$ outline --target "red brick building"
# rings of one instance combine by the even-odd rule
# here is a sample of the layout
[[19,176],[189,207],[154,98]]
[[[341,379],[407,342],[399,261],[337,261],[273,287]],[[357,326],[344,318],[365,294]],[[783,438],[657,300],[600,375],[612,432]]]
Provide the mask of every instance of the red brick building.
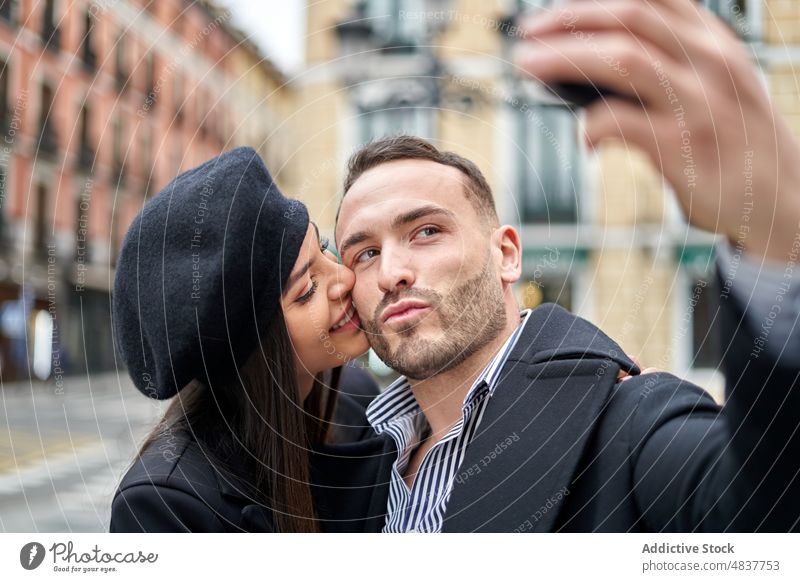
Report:
[[[0,2],[0,264],[0,377],[4,380],[32,376],[42,378],[111,368],[115,365],[110,324],[110,296],[114,262],[123,234],[147,197],[160,190],[175,174],[235,145],[238,122],[235,92],[237,54],[256,51],[229,23],[229,15],[206,2],[174,0],[23,0]],[[280,86],[279,74],[265,61],[260,74],[273,75]],[[259,123],[250,113],[248,123]]]

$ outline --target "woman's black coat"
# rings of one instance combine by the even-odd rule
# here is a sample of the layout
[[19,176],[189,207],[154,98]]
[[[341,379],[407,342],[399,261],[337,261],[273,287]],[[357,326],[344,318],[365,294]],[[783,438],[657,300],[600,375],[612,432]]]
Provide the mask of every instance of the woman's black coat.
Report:
[[[148,448],[123,477],[112,503],[110,532],[272,532],[273,528],[270,510],[256,502],[255,493],[248,484],[231,475],[231,471],[219,469],[210,461],[199,443],[185,430],[166,430]],[[326,531],[348,531],[359,528],[357,518],[365,514],[357,496],[353,498],[354,505],[340,493],[339,484],[347,491],[374,484],[374,475],[361,475],[366,470],[361,463],[347,461],[349,448],[370,439],[372,432],[365,418],[366,395],[370,392],[377,394],[377,386],[365,371],[348,368],[342,378],[343,392],[353,391],[362,396],[358,401],[346,393],[340,394],[335,417],[337,424],[337,444],[316,447],[310,454],[312,486],[321,526]],[[244,466],[241,459],[225,459],[232,468]]]

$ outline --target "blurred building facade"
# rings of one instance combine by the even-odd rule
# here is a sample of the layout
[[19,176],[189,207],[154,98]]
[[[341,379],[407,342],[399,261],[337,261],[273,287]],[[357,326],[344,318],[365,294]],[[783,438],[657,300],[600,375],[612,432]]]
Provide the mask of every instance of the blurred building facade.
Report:
[[[477,162],[492,184],[502,220],[520,228],[524,244],[524,274],[517,290],[523,306],[552,300],[597,323],[643,362],[686,375],[714,391],[719,388],[719,348],[713,328],[713,237],[688,228],[671,194],[641,154],[618,145],[605,145],[595,153],[587,153],[579,136],[580,118],[569,110],[546,103],[512,72],[509,50],[517,35],[512,18],[525,8],[551,6],[551,0],[330,0],[306,3],[305,68],[289,82],[230,22],[230,15],[204,0],[20,0],[0,2],[0,343],[0,377],[4,380],[115,368],[111,336],[109,292],[121,237],[145,200],[178,173],[238,144],[256,147],[286,193],[304,200],[323,231],[331,234],[347,157],[360,145],[376,136],[405,132],[426,137]],[[794,66],[800,55],[800,4],[791,0],[704,0],[748,42],[776,104],[800,135],[800,88]]]
[[[303,179],[292,192],[310,205],[311,213],[330,234],[348,156],[372,137],[404,132],[432,139],[442,148],[457,151],[478,163],[492,185],[501,219],[520,228],[524,247],[524,273],[517,290],[523,306],[552,300],[595,322],[643,362],[687,376],[720,396],[720,375],[716,372],[720,359],[713,302],[714,237],[688,227],[667,186],[640,153],[615,144],[604,145],[595,153],[587,153],[579,133],[581,118],[568,109],[548,103],[513,73],[509,50],[518,33],[512,19],[524,9],[553,6],[550,0],[332,0],[306,3],[306,69],[292,81],[296,106],[291,116],[296,140],[292,162]],[[749,45],[776,102],[800,135],[800,101],[794,65],[800,53],[800,3],[788,0],[705,0]]]
[[284,78],[230,22],[230,15],[207,2],[175,0],[20,0],[0,2],[0,130],[3,136],[0,158],[0,377],[4,380],[32,377],[58,379],[63,374],[92,372],[116,367],[112,342],[109,291],[113,284],[114,264],[122,237],[142,204],[180,172],[236,145],[254,145],[267,161],[287,175],[285,153],[270,145],[282,126]]

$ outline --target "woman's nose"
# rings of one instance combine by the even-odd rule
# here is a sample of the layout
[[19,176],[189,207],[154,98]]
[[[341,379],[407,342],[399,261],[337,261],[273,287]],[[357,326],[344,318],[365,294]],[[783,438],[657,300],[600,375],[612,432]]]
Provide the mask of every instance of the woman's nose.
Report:
[[334,301],[340,300],[350,294],[355,284],[355,277],[354,272],[344,265],[336,263],[334,267],[335,270],[333,282],[329,288],[329,298]]

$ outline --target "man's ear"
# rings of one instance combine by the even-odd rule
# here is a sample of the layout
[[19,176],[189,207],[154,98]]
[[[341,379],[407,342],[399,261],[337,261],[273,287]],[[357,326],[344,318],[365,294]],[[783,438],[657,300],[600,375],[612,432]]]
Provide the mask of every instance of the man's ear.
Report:
[[518,281],[521,276],[522,254],[521,241],[518,232],[511,226],[507,225],[503,225],[494,230],[492,237],[492,247],[498,259],[498,263],[501,279],[505,284],[512,284]]

